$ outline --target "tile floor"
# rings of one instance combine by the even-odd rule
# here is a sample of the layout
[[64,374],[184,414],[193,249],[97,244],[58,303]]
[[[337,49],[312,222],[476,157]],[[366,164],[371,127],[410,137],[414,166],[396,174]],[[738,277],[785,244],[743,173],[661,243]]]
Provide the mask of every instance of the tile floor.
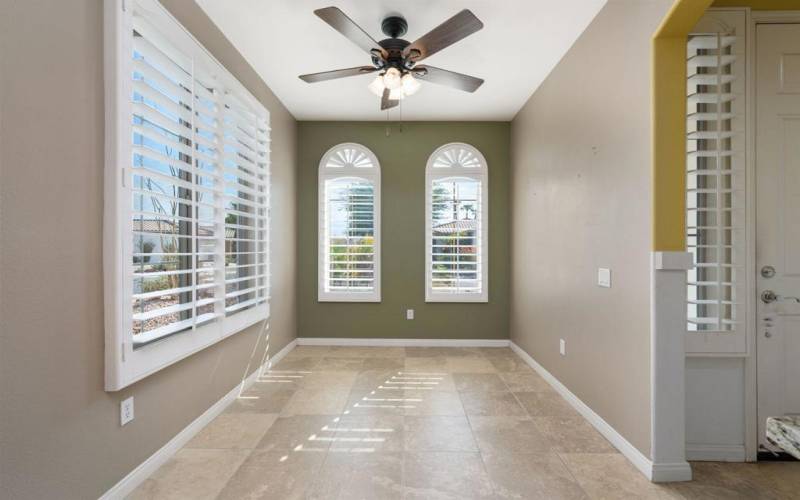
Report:
[[320,347],[298,346],[134,492],[132,499],[395,499],[759,499],[800,498],[800,463],[723,464],[694,463],[694,482],[665,485],[650,484],[643,476],[512,351],[505,348],[410,348]]

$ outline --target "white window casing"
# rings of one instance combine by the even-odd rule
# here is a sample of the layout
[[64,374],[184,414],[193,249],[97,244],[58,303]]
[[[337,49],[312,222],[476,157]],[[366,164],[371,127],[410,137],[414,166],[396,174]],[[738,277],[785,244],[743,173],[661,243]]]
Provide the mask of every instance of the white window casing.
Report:
[[429,158],[426,168],[426,183],[425,194],[426,206],[425,231],[426,274],[425,297],[427,302],[488,302],[488,166],[482,154],[471,145],[460,143],[451,143],[438,148]]
[[104,233],[104,269],[106,333],[106,390],[119,390],[171,364],[269,317],[269,112],[155,0],[112,0],[106,4],[105,20],[106,142]]
[[691,354],[746,353],[748,297],[747,188],[749,150],[747,134],[747,24],[745,11],[709,11],[696,26],[687,43],[687,246],[695,261],[695,267],[688,272],[687,303],[687,352]]
[[333,147],[324,154],[320,162],[318,177],[318,198],[319,202],[318,225],[318,301],[323,302],[381,302],[381,182],[380,167],[377,157],[367,148],[360,144],[344,143]]

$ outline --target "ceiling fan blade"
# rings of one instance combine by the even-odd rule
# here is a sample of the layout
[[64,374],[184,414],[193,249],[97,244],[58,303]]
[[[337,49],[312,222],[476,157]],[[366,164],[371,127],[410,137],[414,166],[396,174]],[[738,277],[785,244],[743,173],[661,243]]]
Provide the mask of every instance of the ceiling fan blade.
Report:
[[389,99],[390,91],[388,88],[385,88],[381,100],[381,106],[380,108],[382,111],[388,109],[398,106],[400,101],[398,100],[393,100]]
[[372,73],[378,70],[377,68],[370,66],[363,66],[359,67],[349,68],[309,74],[300,75],[299,78],[308,83],[312,83],[335,79]]
[[[483,28],[483,24],[469,9],[465,9],[460,12],[412,43],[403,50],[403,57],[410,57],[414,61],[420,61],[478,31]],[[417,56],[414,51],[419,51]]]
[[385,60],[387,53],[374,39],[337,7],[327,7],[313,11],[315,14],[337,31],[364,50],[372,55],[376,49]]
[[483,79],[426,65],[418,65],[413,70],[414,76],[424,81],[451,87],[468,92],[474,92],[484,83]]

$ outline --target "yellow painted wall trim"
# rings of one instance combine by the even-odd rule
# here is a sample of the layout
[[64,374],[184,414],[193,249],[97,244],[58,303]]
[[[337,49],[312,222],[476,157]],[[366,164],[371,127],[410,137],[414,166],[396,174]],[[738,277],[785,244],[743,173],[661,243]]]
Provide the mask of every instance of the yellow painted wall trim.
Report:
[[687,35],[714,0],[676,0],[654,35],[652,45],[652,107],[653,251],[686,251],[685,211],[686,155],[686,47]]

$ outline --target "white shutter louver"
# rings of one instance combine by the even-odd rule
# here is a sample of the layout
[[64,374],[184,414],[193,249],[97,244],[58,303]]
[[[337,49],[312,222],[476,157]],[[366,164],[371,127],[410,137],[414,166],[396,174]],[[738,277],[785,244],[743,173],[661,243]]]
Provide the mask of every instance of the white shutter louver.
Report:
[[487,248],[488,178],[485,159],[475,148],[465,144],[450,144],[438,149],[429,159],[427,168],[426,195],[426,301],[433,302],[487,301],[488,297],[487,284]]
[[687,245],[695,260],[695,268],[688,272],[688,331],[714,333],[745,331],[746,283],[744,271],[746,265],[745,118],[745,41],[739,30],[715,23],[721,30],[707,33],[701,32],[690,35],[687,46],[688,91],[687,106]]
[[319,301],[380,301],[380,170],[376,157],[366,148],[357,144],[341,144],[328,151],[321,160],[319,174],[319,200],[320,205],[319,222]]
[[120,181],[107,184],[107,199],[115,200],[113,217],[106,228],[106,248],[120,249],[121,258],[109,253],[106,259],[107,291],[109,297],[107,350],[112,353],[107,386],[116,390],[268,316],[269,132],[267,111],[154,0],[134,0],[126,7],[119,1],[109,5],[107,35],[107,81],[114,86],[107,96],[108,108],[113,110],[113,137],[109,135],[108,178]]

